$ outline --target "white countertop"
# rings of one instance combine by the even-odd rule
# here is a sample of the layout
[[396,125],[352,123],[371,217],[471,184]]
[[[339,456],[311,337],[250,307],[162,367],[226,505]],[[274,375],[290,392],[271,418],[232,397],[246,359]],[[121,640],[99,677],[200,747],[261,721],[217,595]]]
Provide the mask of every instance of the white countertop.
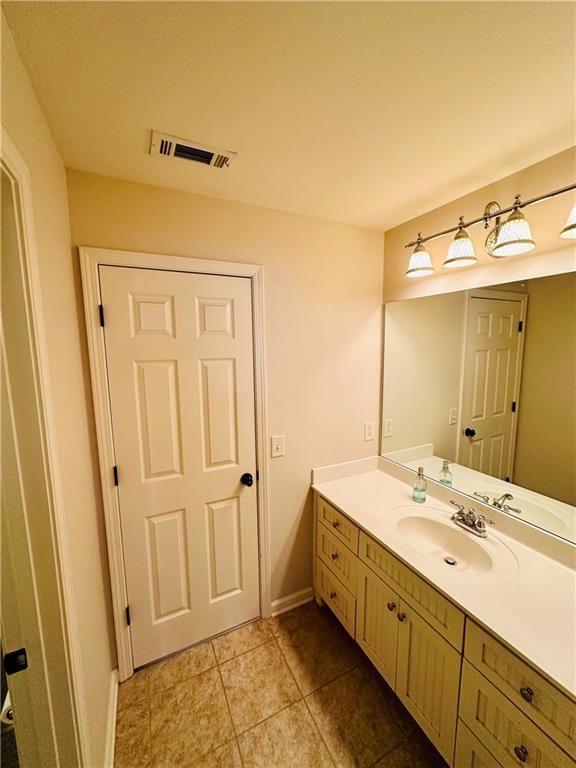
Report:
[[457,605],[468,615],[482,625],[572,696],[576,696],[576,571],[494,528],[490,528],[486,539],[475,538],[488,552],[504,546],[515,558],[515,566],[510,570],[497,569],[480,574],[457,571],[420,553],[397,528],[392,510],[402,506],[413,505],[415,513],[428,515],[446,522],[455,509],[437,498],[433,488],[425,505],[414,503],[411,498],[411,486],[380,469],[365,470],[358,473],[321,482],[318,478],[312,487],[373,538],[381,543]]

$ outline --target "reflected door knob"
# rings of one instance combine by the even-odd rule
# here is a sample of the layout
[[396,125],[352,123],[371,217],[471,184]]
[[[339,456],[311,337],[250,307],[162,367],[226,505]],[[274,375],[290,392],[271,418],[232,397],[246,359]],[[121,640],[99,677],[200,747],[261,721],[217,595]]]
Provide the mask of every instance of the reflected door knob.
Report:
[[253,486],[253,478],[252,474],[248,473],[244,473],[241,477],[240,479],[241,483],[249,487]]
[[474,437],[476,434],[476,430],[472,428],[468,427],[464,430],[464,435],[468,437]]

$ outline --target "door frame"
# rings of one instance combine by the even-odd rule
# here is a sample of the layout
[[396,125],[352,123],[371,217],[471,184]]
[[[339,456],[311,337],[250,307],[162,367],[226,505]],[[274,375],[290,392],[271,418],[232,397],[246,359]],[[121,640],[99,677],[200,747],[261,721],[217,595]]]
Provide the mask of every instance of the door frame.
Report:
[[117,463],[114,450],[111,409],[109,395],[104,335],[100,320],[99,307],[102,303],[98,270],[100,266],[111,266],[248,278],[251,282],[254,360],[256,458],[258,471],[257,492],[259,561],[260,613],[263,618],[271,615],[271,585],[269,523],[269,463],[267,445],[266,375],[263,270],[261,265],[109,249],[81,246],[79,250],[90,366],[105,520],[120,681],[128,679],[134,672],[130,629],[126,620],[128,601],[120,520],[119,496],[112,469]]
[[458,425],[456,445],[456,462],[459,460],[462,437],[462,420],[465,372],[464,367],[466,356],[469,311],[470,307],[470,301],[475,298],[508,301],[518,301],[520,305],[520,320],[523,324],[523,329],[519,336],[519,346],[514,376],[513,399],[517,404],[517,408],[512,417],[512,425],[509,454],[507,460],[507,475],[513,483],[513,477],[520,403],[520,392],[525,342],[528,299],[528,294],[510,291],[501,291],[489,289],[473,289],[466,292],[466,299],[464,305],[464,324],[462,342],[459,406],[458,413]]
[[[42,467],[38,469],[42,475],[47,510],[50,518],[51,538],[45,542],[43,557],[48,563],[58,596],[58,606],[51,606],[54,630],[50,637],[42,623],[42,612],[37,610],[38,628],[42,641],[45,671],[46,689],[35,694],[47,697],[52,715],[50,723],[58,765],[66,758],[61,745],[71,742],[76,766],[80,766],[88,763],[88,716],[85,709],[85,699],[81,668],[82,653],[80,643],[68,536],[58,454],[42,297],[33,198],[32,180],[28,166],[3,126],[1,127],[0,164],[10,180],[15,193],[20,241],[19,265],[24,297],[25,310],[28,320],[26,333],[30,347],[37,415],[37,425],[41,440]],[[45,573],[40,578],[36,577],[34,598],[37,606],[46,602]],[[70,716],[54,716],[58,699],[70,698]],[[64,655],[65,674],[49,661],[58,651]],[[36,575],[37,565],[30,550],[32,569]],[[34,518],[26,520],[29,529]]]

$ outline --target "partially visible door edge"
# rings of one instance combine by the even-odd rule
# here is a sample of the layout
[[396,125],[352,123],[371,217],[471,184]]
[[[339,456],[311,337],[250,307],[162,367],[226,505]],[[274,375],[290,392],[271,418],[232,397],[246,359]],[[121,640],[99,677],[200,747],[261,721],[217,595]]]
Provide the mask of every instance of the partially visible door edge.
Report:
[[103,329],[100,324],[99,308],[101,297],[98,270],[101,265],[164,270],[247,278],[251,279],[254,353],[254,365],[256,456],[259,475],[257,491],[258,505],[259,583],[261,617],[271,616],[271,580],[269,526],[269,471],[267,449],[266,372],[263,267],[259,265],[106,249],[80,246],[79,250],[95,417],[109,561],[120,682],[129,678],[134,672],[130,629],[126,622],[127,592],[121,531],[119,501],[112,470],[116,463],[114,449]]

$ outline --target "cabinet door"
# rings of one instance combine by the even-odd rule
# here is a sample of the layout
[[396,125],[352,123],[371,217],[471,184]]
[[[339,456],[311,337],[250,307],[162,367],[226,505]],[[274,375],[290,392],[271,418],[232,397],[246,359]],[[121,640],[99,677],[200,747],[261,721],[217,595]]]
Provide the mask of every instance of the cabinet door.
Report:
[[500,764],[495,759],[460,720],[458,724],[456,748],[454,768],[500,768]]
[[448,763],[452,765],[457,721],[457,713],[461,655],[407,604],[401,600],[397,617],[399,623],[396,686],[397,695]]
[[362,563],[359,562],[357,578],[357,615],[355,639],[391,687],[395,688],[398,632],[397,612],[400,601],[396,593],[384,582]]

